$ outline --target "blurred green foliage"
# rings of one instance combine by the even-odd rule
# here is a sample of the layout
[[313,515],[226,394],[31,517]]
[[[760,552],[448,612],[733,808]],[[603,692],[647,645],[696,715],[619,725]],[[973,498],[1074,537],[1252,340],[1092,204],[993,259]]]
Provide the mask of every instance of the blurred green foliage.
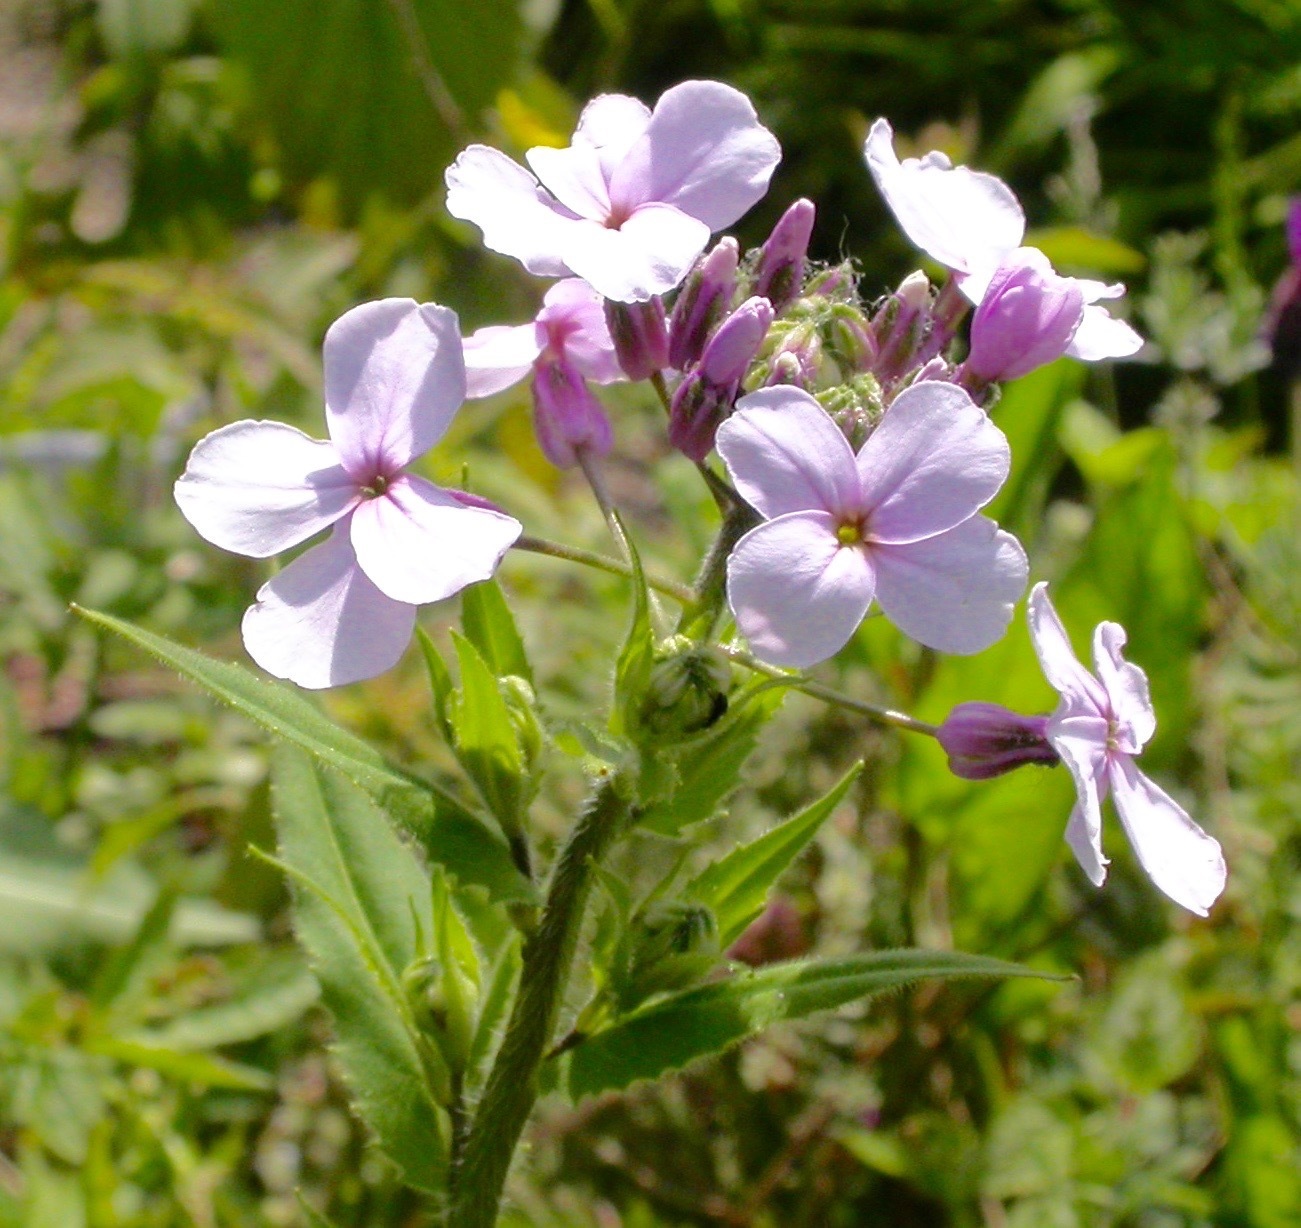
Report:
[[[1103,616],[1125,623],[1162,717],[1149,764],[1226,847],[1231,886],[1209,922],[1191,922],[1157,897],[1111,829],[1112,879],[1096,893],[1070,863],[1060,838],[1072,792],[1063,773],[1032,769],[975,787],[950,777],[929,741],[888,736],[792,696],[746,768],[719,854],[824,794],[856,759],[867,765],[743,942],[755,963],[813,949],[831,958],[894,945],[968,948],[1080,977],[1064,989],[1034,981],[917,991],[774,1031],[660,1084],[574,1103],[549,1099],[511,1186],[510,1225],[932,1225],[1289,1228],[1301,1219],[1301,444],[1287,423],[1299,396],[1257,340],[1269,285],[1282,269],[1285,195],[1301,185],[1301,16],[1290,0],[976,0],[960,6],[926,0],[473,0],[11,0],[0,9],[0,1030],[0,1225],[67,1227],[419,1224],[421,1215],[346,1110],[347,1035],[334,1056],[318,987],[290,936],[283,879],[248,849],[272,850],[267,754],[256,726],[66,613],[73,600],[230,658],[259,567],[206,548],[171,506],[170,485],[195,437],[234,417],[277,417],[319,429],[318,338],[332,317],[362,297],[401,293],[450,303],[470,326],[525,319],[539,289],[440,209],[441,171],[464,141],[485,137],[512,150],[564,139],[584,98],[614,88],[650,98],[684,76],[722,76],[750,92],[786,151],[773,191],[740,231],[753,242],[796,194],[818,202],[817,254],[859,258],[872,293],[893,284],[914,259],[873,193],[857,149],[872,117],[887,114],[912,150],[937,147],[1008,177],[1024,200],[1042,246],[1068,271],[1126,279],[1148,352],[1112,372],[1059,363],[1011,386],[994,413],[1012,441],[1017,467],[994,512],[1021,536],[1079,640]],[[626,583],[512,556],[502,576],[556,726],[606,696],[600,668],[625,631]],[[1052,702],[1021,626],[977,659],[933,659],[874,619],[826,674],[841,687],[940,719],[954,702],[978,698],[1041,711]],[[598,547],[601,520],[538,453],[518,394],[464,412],[430,472],[501,498],[537,532]],[[664,454],[651,406],[614,391],[619,457],[610,477],[656,570],[685,576],[712,523],[688,465]],[[413,651],[393,675],[324,699],[335,720],[438,774],[455,762],[429,712],[424,667]],[[559,779],[533,806],[544,839],[573,813],[591,743],[575,724]],[[625,853],[621,873],[666,869],[683,815],[666,814]]]

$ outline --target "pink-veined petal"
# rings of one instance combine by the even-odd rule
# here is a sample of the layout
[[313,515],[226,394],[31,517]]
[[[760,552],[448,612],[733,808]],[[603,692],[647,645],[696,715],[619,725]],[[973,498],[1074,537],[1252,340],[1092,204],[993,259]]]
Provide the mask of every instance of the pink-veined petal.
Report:
[[1106,796],[1108,785],[1105,743],[1099,744],[1088,730],[1083,737],[1068,732],[1049,739],[1070,772],[1076,789],[1077,801],[1072,810],[1065,832],[1067,842],[1081,867],[1094,886],[1101,886],[1105,880],[1108,860],[1103,853],[1101,841],[1102,822],[1101,805]]
[[458,318],[451,309],[398,297],[363,304],[342,315],[327,331],[323,349],[327,423],[342,464],[367,486],[378,473],[391,477],[435,444],[465,398],[466,380]]
[[1223,890],[1227,871],[1219,843],[1199,827],[1179,805],[1136,767],[1128,755],[1114,754],[1110,757],[1109,775],[1117,812],[1143,869],[1161,891],[1183,907],[1203,917]]
[[1156,731],[1156,717],[1151,701],[1147,676],[1141,667],[1123,660],[1122,651],[1128,639],[1122,626],[1106,620],[1095,627],[1093,651],[1096,674],[1109,698],[1118,748],[1126,754],[1137,754]]
[[605,316],[603,297],[582,278],[569,278],[556,283],[547,291],[536,321],[548,336],[554,335],[565,359],[587,379],[603,384],[619,381],[626,378],[620,366]]
[[1113,317],[1104,307],[1086,304],[1080,324],[1066,352],[1070,356],[1083,361],[1098,361],[1132,356],[1143,346],[1144,340],[1127,322]]
[[258,590],[257,602],[247,610],[241,629],[248,654],[267,672],[312,690],[338,686],[376,676],[396,664],[408,644],[415,625],[416,606],[393,600],[380,592],[359,568],[345,521],[323,542],[302,554]]
[[539,276],[564,276],[569,273],[560,254],[565,227],[572,221],[550,203],[530,172],[496,149],[475,143],[462,152],[445,174],[447,190],[446,207],[451,215],[479,226],[484,244],[492,250],[519,260],[529,272]]
[[911,638],[938,651],[965,655],[982,651],[1004,635],[1029,574],[1027,558],[1017,539],[984,516],[977,515],[934,537],[901,545],[871,544],[869,548],[877,578],[877,600],[886,616]]
[[872,126],[864,148],[868,166],[880,192],[910,241],[935,260],[958,273],[983,277],[986,282],[1007,254],[1021,245],[1025,229],[1025,216],[1013,192],[1003,181],[990,174],[952,166],[944,155],[934,151],[922,158],[898,159],[893,147],[893,130],[887,121],[879,118]]
[[1009,474],[1010,450],[1006,437],[964,390],[950,383],[926,382],[907,388],[895,399],[858,454],[856,463],[869,516],[868,534],[871,540],[899,544],[931,537],[965,521],[993,498]]
[[617,230],[592,222],[573,222],[563,249],[567,266],[608,299],[623,302],[642,302],[675,288],[687,274],[709,237],[708,226],[670,205],[652,203],[637,208]]
[[763,523],[742,537],[728,560],[728,599],[738,626],[757,656],[776,665],[803,668],[833,656],[852,637],[872,601],[874,569],[861,549],[841,546],[836,537],[836,520],[822,512],[797,512]]
[[597,150],[587,143],[580,143],[566,148],[538,146],[527,151],[526,160],[540,182],[559,202],[578,216],[604,223],[610,212],[610,202],[608,189]]
[[466,376],[466,399],[478,399],[505,390],[528,375],[534,362],[543,350],[535,323],[516,326],[490,326],[480,329],[464,339],[463,346]]
[[638,99],[626,95],[606,94],[592,99],[584,108],[572,140],[573,145],[587,144],[598,152],[602,171],[607,183],[614,170],[645,131],[651,119],[651,110]]
[[1104,717],[1108,714],[1109,704],[1105,689],[1087,670],[1076,657],[1061,621],[1048,595],[1046,582],[1039,582],[1033,588],[1027,603],[1027,620],[1032,641],[1047,681],[1062,697],[1064,702],[1074,711],[1087,710]]
[[246,420],[223,426],[196,443],[183,474],[175,484],[174,495],[182,513],[204,539],[226,550],[256,558],[268,557],[297,545],[342,517],[360,498],[356,484],[342,466],[332,443],[312,439],[295,428],[279,422]]
[[615,169],[610,182],[611,199],[617,207],[633,208],[648,202],[665,202],[700,220],[713,232],[732,224],[764,195],[781,155],[777,139],[760,122],[751,101],[737,89],[715,81],[686,81],[666,91],[657,102],[646,131]]
[[719,427],[715,443],[739,492],[756,510],[769,519],[796,511],[815,510],[854,518],[863,511],[853,451],[828,414],[809,393],[791,386],[781,385],[759,390],[738,399],[735,413]]
[[454,495],[417,476],[406,474],[391,484],[383,496],[366,501],[352,514],[351,537],[360,565],[381,591],[396,600],[421,604],[444,600],[468,585],[491,577],[502,557],[523,531],[519,522],[504,513],[467,505]]

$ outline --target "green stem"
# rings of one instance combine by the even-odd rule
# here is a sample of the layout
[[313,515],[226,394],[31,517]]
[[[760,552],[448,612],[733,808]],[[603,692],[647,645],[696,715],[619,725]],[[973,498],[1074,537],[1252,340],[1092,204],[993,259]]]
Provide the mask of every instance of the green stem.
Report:
[[[516,542],[513,548],[577,563],[610,574],[628,577],[633,576],[633,570],[629,564],[598,553],[529,535],[523,535]],[[696,601],[696,594],[691,588],[675,581],[647,575],[646,580],[649,587],[686,605]]]
[[695,600],[682,614],[678,629],[682,633],[690,631],[702,638],[710,637],[724,601],[726,582],[726,566],[728,559],[740,538],[758,523],[759,516],[745,502],[737,502],[729,508],[700,571],[695,587]]
[[593,877],[593,869],[618,834],[629,812],[626,800],[620,796],[615,776],[602,779],[556,860],[539,926],[524,944],[521,977],[512,1012],[467,1137],[455,1183],[456,1193],[446,1221],[447,1228],[494,1228],[504,1185],[514,1151],[539,1093],[538,1075],[555,1029]]

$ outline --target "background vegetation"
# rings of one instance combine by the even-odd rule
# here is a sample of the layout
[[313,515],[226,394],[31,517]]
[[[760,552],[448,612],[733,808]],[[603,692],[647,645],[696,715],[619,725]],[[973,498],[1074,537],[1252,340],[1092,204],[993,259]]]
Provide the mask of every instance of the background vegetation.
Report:
[[[883,113],[916,149],[941,147],[1010,179],[1058,268],[1127,280],[1135,322],[1152,341],[1138,361],[1104,371],[1062,361],[1011,386],[996,410],[1019,466],[993,511],[1022,538],[1077,636],[1103,616],[1123,621],[1152,680],[1162,730],[1145,761],[1226,846],[1230,888],[1207,923],[1180,914],[1144,880],[1114,829],[1112,881],[1095,893],[1060,840],[1071,797],[1065,774],[1029,770],[980,786],[950,778],[930,743],[881,734],[793,695],[755,759],[719,848],[793,810],[865,754],[869,769],[742,948],[747,960],[905,944],[972,949],[1079,974],[1077,983],[926,989],[773,1033],[650,1089],[546,1107],[512,1183],[512,1226],[710,1225],[1286,1228],[1301,1221],[1301,470],[1296,351],[1261,343],[1270,287],[1284,270],[1286,193],[1301,188],[1301,18],[1291,0],[563,0],[7,0],[0,8],[0,1016],[0,1225],[58,1228],[285,1225],[417,1225],[425,1222],[347,1113],[314,983],[290,937],[282,881],[246,850],[271,847],[263,738],[249,725],[66,612],[74,599],[229,657],[261,568],[204,546],[175,511],[169,489],[193,440],[222,421],[275,416],[320,431],[319,337],[329,320],[360,299],[395,293],[452,304],[469,327],[528,318],[540,288],[441,209],[442,169],[465,141],[486,138],[512,151],[566,138],[582,100],[604,89],[654,96],[686,76],[720,76],[749,91],[786,152],[770,195],[739,230],[752,243],[798,194],[818,202],[817,256],[860,260],[868,293],[885,292],[916,261],[877,200],[858,151],[868,122]],[[502,571],[553,712],[600,700],[609,682],[594,665],[623,632],[625,585],[513,555]],[[524,393],[465,411],[431,470],[495,494],[539,533],[600,547],[601,520],[532,443]],[[1021,627],[975,660],[910,656],[875,619],[826,676],[939,720],[954,702],[978,697],[1042,711],[1052,703]],[[616,392],[617,488],[659,570],[686,575],[712,524],[685,461],[664,454],[652,406]],[[445,766],[414,652],[392,675],[324,697],[331,713],[405,760]],[[539,826],[559,830],[582,791],[579,759],[538,806]]]

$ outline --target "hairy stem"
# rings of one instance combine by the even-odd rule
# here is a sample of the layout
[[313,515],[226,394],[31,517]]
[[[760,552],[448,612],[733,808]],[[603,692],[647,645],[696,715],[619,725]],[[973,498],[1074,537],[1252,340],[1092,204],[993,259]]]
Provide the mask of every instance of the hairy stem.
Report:
[[[629,577],[633,576],[633,570],[628,563],[594,552],[530,535],[523,535],[516,542],[514,548],[576,563],[611,574]],[[696,596],[690,587],[668,579],[647,575],[646,580],[649,587],[684,604],[694,603]]]
[[540,922],[523,947],[521,976],[511,1015],[467,1137],[455,1181],[455,1195],[446,1220],[447,1228],[494,1228],[503,1189],[511,1160],[538,1094],[538,1074],[555,1029],[591,885],[593,868],[619,833],[629,810],[612,776],[601,781],[556,860]]
[[727,561],[740,538],[758,523],[759,516],[745,502],[737,502],[730,506],[700,571],[695,587],[696,598],[692,605],[683,611],[679,624],[679,631],[698,633],[702,639],[710,637],[724,602]]

